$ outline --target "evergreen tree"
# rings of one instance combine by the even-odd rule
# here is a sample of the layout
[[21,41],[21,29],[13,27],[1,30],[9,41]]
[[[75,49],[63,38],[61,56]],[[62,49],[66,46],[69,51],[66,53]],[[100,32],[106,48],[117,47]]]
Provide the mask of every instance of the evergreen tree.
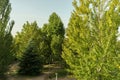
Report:
[[48,53],[51,59],[49,60],[50,62],[59,61],[61,60],[62,47],[62,43],[64,38],[64,32],[65,34],[64,26],[59,16],[55,13],[55,12],[51,14],[49,18],[49,23],[44,25],[42,30],[44,34],[45,32],[46,36],[47,40],[46,38],[47,42],[49,51]]
[[0,76],[4,75],[4,74],[7,70],[9,65],[11,62],[13,58],[12,51],[12,38],[11,31],[14,24],[14,21],[11,21],[9,24],[9,21],[10,17],[9,17],[11,10],[11,3],[10,5],[9,0],[1,0],[0,3]]
[[73,4],[75,8],[75,9],[72,14],[70,20],[68,27],[66,31],[66,37],[63,44],[63,51],[62,56],[63,58],[69,66],[70,69],[68,70],[79,80],[119,80],[120,75],[119,70],[120,72],[119,66],[120,62],[119,61],[119,56],[120,58],[117,48],[117,40],[118,28],[120,25],[120,14],[119,16],[120,10],[120,1],[118,0],[79,0],[79,4],[78,5],[77,0],[74,0]]
[[34,41],[35,40],[31,40],[28,46],[24,52],[21,60],[19,65],[20,67],[19,74],[26,75],[38,75],[41,71],[42,73],[42,67],[43,69],[42,62],[38,53],[37,54],[37,49],[35,44]]

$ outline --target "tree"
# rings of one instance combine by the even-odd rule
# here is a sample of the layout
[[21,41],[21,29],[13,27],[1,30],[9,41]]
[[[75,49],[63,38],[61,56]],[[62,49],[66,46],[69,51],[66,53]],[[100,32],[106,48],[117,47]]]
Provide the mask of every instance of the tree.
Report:
[[14,21],[11,21],[9,24],[9,21],[10,17],[9,17],[11,10],[11,3],[10,5],[9,0],[1,0],[0,3],[0,76],[4,75],[4,74],[7,70],[9,65],[11,62],[13,58],[12,51],[12,42],[13,44],[12,39],[11,30],[12,30],[14,23]]
[[35,37],[36,33],[37,34],[39,30],[37,23],[35,22],[32,23],[26,22],[27,23],[23,25],[23,28],[21,32],[18,32],[14,39],[14,44],[15,54],[16,58],[20,60],[23,52],[27,46],[29,41],[30,40]]
[[70,20],[68,27],[66,31],[66,37],[64,40],[63,47],[63,51],[62,56],[63,58],[69,66],[69,71],[79,80],[119,80],[120,75],[119,70],[120,72],[119,65],[119,54],[117,50],[117,40],[118,28],[120,24],[120,20],[119,22],[120,17],[119,12],[120,14],[120,1],[118,0],[79,0],[79,3],[77,3],[77,0],[74,0],[73,4],[75,8],[75,9],[72,14]]
[[64,31],[64,26],[59,16],[55,13],[55,12],[51,14],[49,18],[49,23],[44,25],[42,31],[45,35],[46,33],[46,36],[45,36],[47,39],[46,38],[49,50],[48,55],[49,53],[49,55],[52,59],[48,61],[54,62],[55,61],[60,61],[61,59],[62,48],[62,44],[64,37],[65,29]]
[[42,73],[42,69],[43,67],[42,62],[38,53],[37,54],[37,49],[35,44],[34,41],[35,40],[31,40],[28,46],[24,52],[21,60],[19,65],[20,67],[19,74],[26,75],[38,75],[41,71]]
[[47,31],[46,27],[47,28],[46,24],[42,27],[44,28],[39,29],[38,35],[36,35],[38,39],[37,38],[37,42],[36,40],[37,44],[39,44],[38,48],[39,46],[39,53],[43,59],[43,63],[46,64],[48,64],[50,62],[50,58],[49,58],[51,53],[51,49],[49,45],[49,40],[47,36],[47,32],[46,29]]

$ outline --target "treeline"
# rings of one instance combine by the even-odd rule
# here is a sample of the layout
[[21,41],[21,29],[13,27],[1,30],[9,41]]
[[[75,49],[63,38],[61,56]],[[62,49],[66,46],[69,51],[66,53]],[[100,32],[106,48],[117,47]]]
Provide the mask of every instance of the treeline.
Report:
[[58,63],[60,64],[63,60],[61,56],[62,52],[62,45],[65,33],[65,29],[63,23],[60,18],[55,12],[50,15],[49,19],[47,24],[43,24],[45,25],[41,28],[38,26],[36,21],[32,23],[26,22],[23,26],[23,28],[20,33],[19,31],[14,38],[11,33],[14,23],[14,21],[9,22],[11,9],[11,5],[9,2],[9,0],[3,0],[1,1],[0,2],[0,76],[3,76],[7,71],[9,67],[9,65],[15,61],[18,61],[20,68],[18,71],[18,73],[26,75],[36,75],[40,73],[38,72],[42,72],[43,65],[45,64]]
[[[14,39],[14,43],[15,53],[16,58],[20,60],[23,54],[23,53],[30,41],[30,40],[34,40],[36,48],[37,48],[38,54],[39,52],[41,56],[42,54],[42,57],[46,59],[42,60],[46,63],[53,62],[56,60],[60,60],[60,57],[62,49],[62,45],[61,45],[63,41],[64,37],[64,34],[65,32],[63,24],[60,18],[56,13],[53,13],[50,15],[49,22],[48,24],[44,24],[44,26],[42,28],[38,27],[37,23],[35,22],[31,23],[27,22],[23,25],[23,28],[21,32],[18,32]],[[49,59],[50,55],[52,59],[50,61]]]
[[[33,68],[36,65],[37,66],[40,68],[39,64],[38,66],[38,61],[35,60],[38,59],[33,57],[33,56],[36,52],[37,53],[36,55],[40,57],[38,57],[40,60],[40,64],[42,65],[47,64],[56,63],[62,64],[62,60],[63,61],[61,56],[62,52],[62,45],[64,37],[65,31],[64,26],[60,18],[56,13],[52,13],[49,18],[49,22],[42,27],[43,28],[38,27],[37,23],[36,22],[30,23],[28,22],[23,25],[23,28],[21,32],[18,32],[14,39],[14,53],[13,53],[16,59],[16,60],[20,61],[20,65],[23,65],[20,67],[24,69],[22,71],[24,74],[24,70],[25,72],[26,68],[28,71],[27,73],[26,71],[25,73],[28,74],[26,73],[30,74],[34,74],[35,72]],[[30,50],[28,48],[31,47],[31,46],[35,48],[32,48],[31,53]],[[27,53],[26,48],[28,51]],[[42,66],[41,65],[41,68],[42,70]],[[28,68],[29,69],[30,68],[30,70],[28,70]],[[37,70],[35,71],[40,71],[38,70]],[[30,71],[32,71],[33,72],[29,72]],[[29,65],[28,67],[26,66]],[[31,68],[30,67],[32,67],[32,70]],[[34,63],[35,65],[33,65]]]
[[12,28],[14,24],[14,20],[8,24],[9,20],[9,14],[11,10],[11,6],[9,2],[9,0],[3,0],[1,1],[0,2],[0,75],[4,75],[7,70],[9,66],[12,62],[17,61],[19,62],[20,69],[19,69],[18,73],[26,75],[34,75],[38,74],[42,71],[44,63],[45,64],[49,64],[53,63],[56,64],[56,63],[61,65],[65,68],[67,68],[70,73],[73,74],[76,79],[81,80],[119,80],[120,74],[120,60],[119,62],[120,56],[120,48],[119,46],[120,42],[118,39],[119,34],[118,29],[120,25],[120,1],[118,0],[110,0],[112,1],[104,0],[78,0],[80,1],[74,0],[73,2],[74,10],[71,15],[68,26],[65,30],[64,25],[60,18],[56,13],[52,13],[49,18],[48,23],[43,26],[44,27],[39,27],[36,22],[31,23],[27,22],[23,25],[23,28],[20,33],[19,31],[15,37],[12,37],[11,32]]

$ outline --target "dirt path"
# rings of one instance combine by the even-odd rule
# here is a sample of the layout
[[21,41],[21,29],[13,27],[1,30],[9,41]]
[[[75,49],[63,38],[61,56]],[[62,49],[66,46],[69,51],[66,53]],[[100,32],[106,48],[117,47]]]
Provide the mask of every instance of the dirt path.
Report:
[[[28,77],[16,76],[8,76],[10,77],[6,80],[57,80],[54,78],[50,79],[48,75],[44,74],[45,75],[41,75],[36,77]],[[65,77],[63,78],[58,78],[58,80],[74,80],[76,79]]]
[[11,76],[7,79],[10,80],[49,80],[46,75],[40,75],[42,76],[32,77],[28,77],[16,76]]
[[[13,64],[15,65],[12,65],[10,69],[10,74],[6,77],[8,77],[7,80],[57,80],[55,78],[51,78],[53,79],[49,78],[50,75],[55,73],[56,70],[60,68],[61,67],[53,65],[47,66],[49,65],[43,67],[46,68],[43,72],[43,74],[38,76],[33,77],[23,76],[16,75],[15,73],[18,68],[18,64]],[[65,76],[66,77],[60,78],[57,79],[59,80],[76,80],[72,78],[69,78]],[[49,67],[49,68],[48,69],[48,67]],[[11,74],[12,74],[12,75],[11,76]],[[1,80],[1,79],[0,78],[0,80]]]

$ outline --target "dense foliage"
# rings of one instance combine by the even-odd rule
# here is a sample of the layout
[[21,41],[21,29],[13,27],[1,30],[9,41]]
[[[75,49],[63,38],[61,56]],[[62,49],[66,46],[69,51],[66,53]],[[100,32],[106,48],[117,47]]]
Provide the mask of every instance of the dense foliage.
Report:
[[42,30],[45,35],[47,41],[48,51],[49,49],[48,56],[52,59],[48,60],[53,63],[53,62],[58,61],[60,61],[61,60],[62,46],[63,41],[65,32],[64,26],[60,18],[56,13],[52,13],[49,18],[49,23],[44,25]]
[[23,53],[28,44],[29,40],[31,40],[34,36],[35,38],[36,33],[37,35],[38,30],[39,30],[36,22],[31,23],[27,22],[25,22],[27,23],[23,25],[23,28],[21,32],[18,32],[14,39],[14,46],[15,54],[16,58],[20,60]]
[[12,43],[13,37],[12,39],[11,31],[13,27],[14,23],[14,21],[13,21],[9,23],[9,21],[10,17],[9,17],[11,9],[11,4],[10,6],[9,0],[3,0],[1,1],[0,2],[0,76],[4,74],[7,70],[9,65],[11,62],[13,58],[12,51]]
[[48,64],[52,63],[56,64],[57,62],[62,63],[66,63],[65,66],[67,66],[69,72],[72,73],[75,78],[79,80],[119,80],[120,76],[120,60],[119,62],[120,56],[120,40],[118,40],[118,29],[120,25],[120,0],[74,0],[73,3],[74,8],[75,8],[71,15],[68,26],[65,33],[65,31],[63,23],[60,17],[54,12],[49,16],[49,18],[48,23],[44,24],[43,27],[39,27],[36,22],[36,21],[32,23],[26,22],[23,26],[23,28],[20,33],[19,31],[13,39],[11,32],[14,24],[14,21],[9,22],[11,9],[11,3],[10,5],[9,0],[1,0],[0,3],[0,76],[2,76],[7,72],[8,68],[14,57],[20,62],[19,66],[20,68],[18,72],[23,75],[36,75],[42,72],[43,66],[43,64]]
[[117,48],[118,27],[120,26],[120,1],[118,0],[74,0],[73,4],[75,8],[75,9],[72,14],[70,20],[68,27],[66,31],[66,37],[63,44],[63,51],[62,56],[63,58],[69,66],[70,67],[69,71],[79,80],[119,80],[120,74],[119,64],[120,64],[119,58],[120,58]]
[[31,40],[29,43],[28,47],[26,48],[24,52],[21,60],[19,65],[20,67],[19,74],[24,75],[37,75],[41,72],[42,72],[43,67],[42,60],[41,58],[40,60],[40,57],[38,53],[37,54],[37,49],[35,45],[34,40]]

